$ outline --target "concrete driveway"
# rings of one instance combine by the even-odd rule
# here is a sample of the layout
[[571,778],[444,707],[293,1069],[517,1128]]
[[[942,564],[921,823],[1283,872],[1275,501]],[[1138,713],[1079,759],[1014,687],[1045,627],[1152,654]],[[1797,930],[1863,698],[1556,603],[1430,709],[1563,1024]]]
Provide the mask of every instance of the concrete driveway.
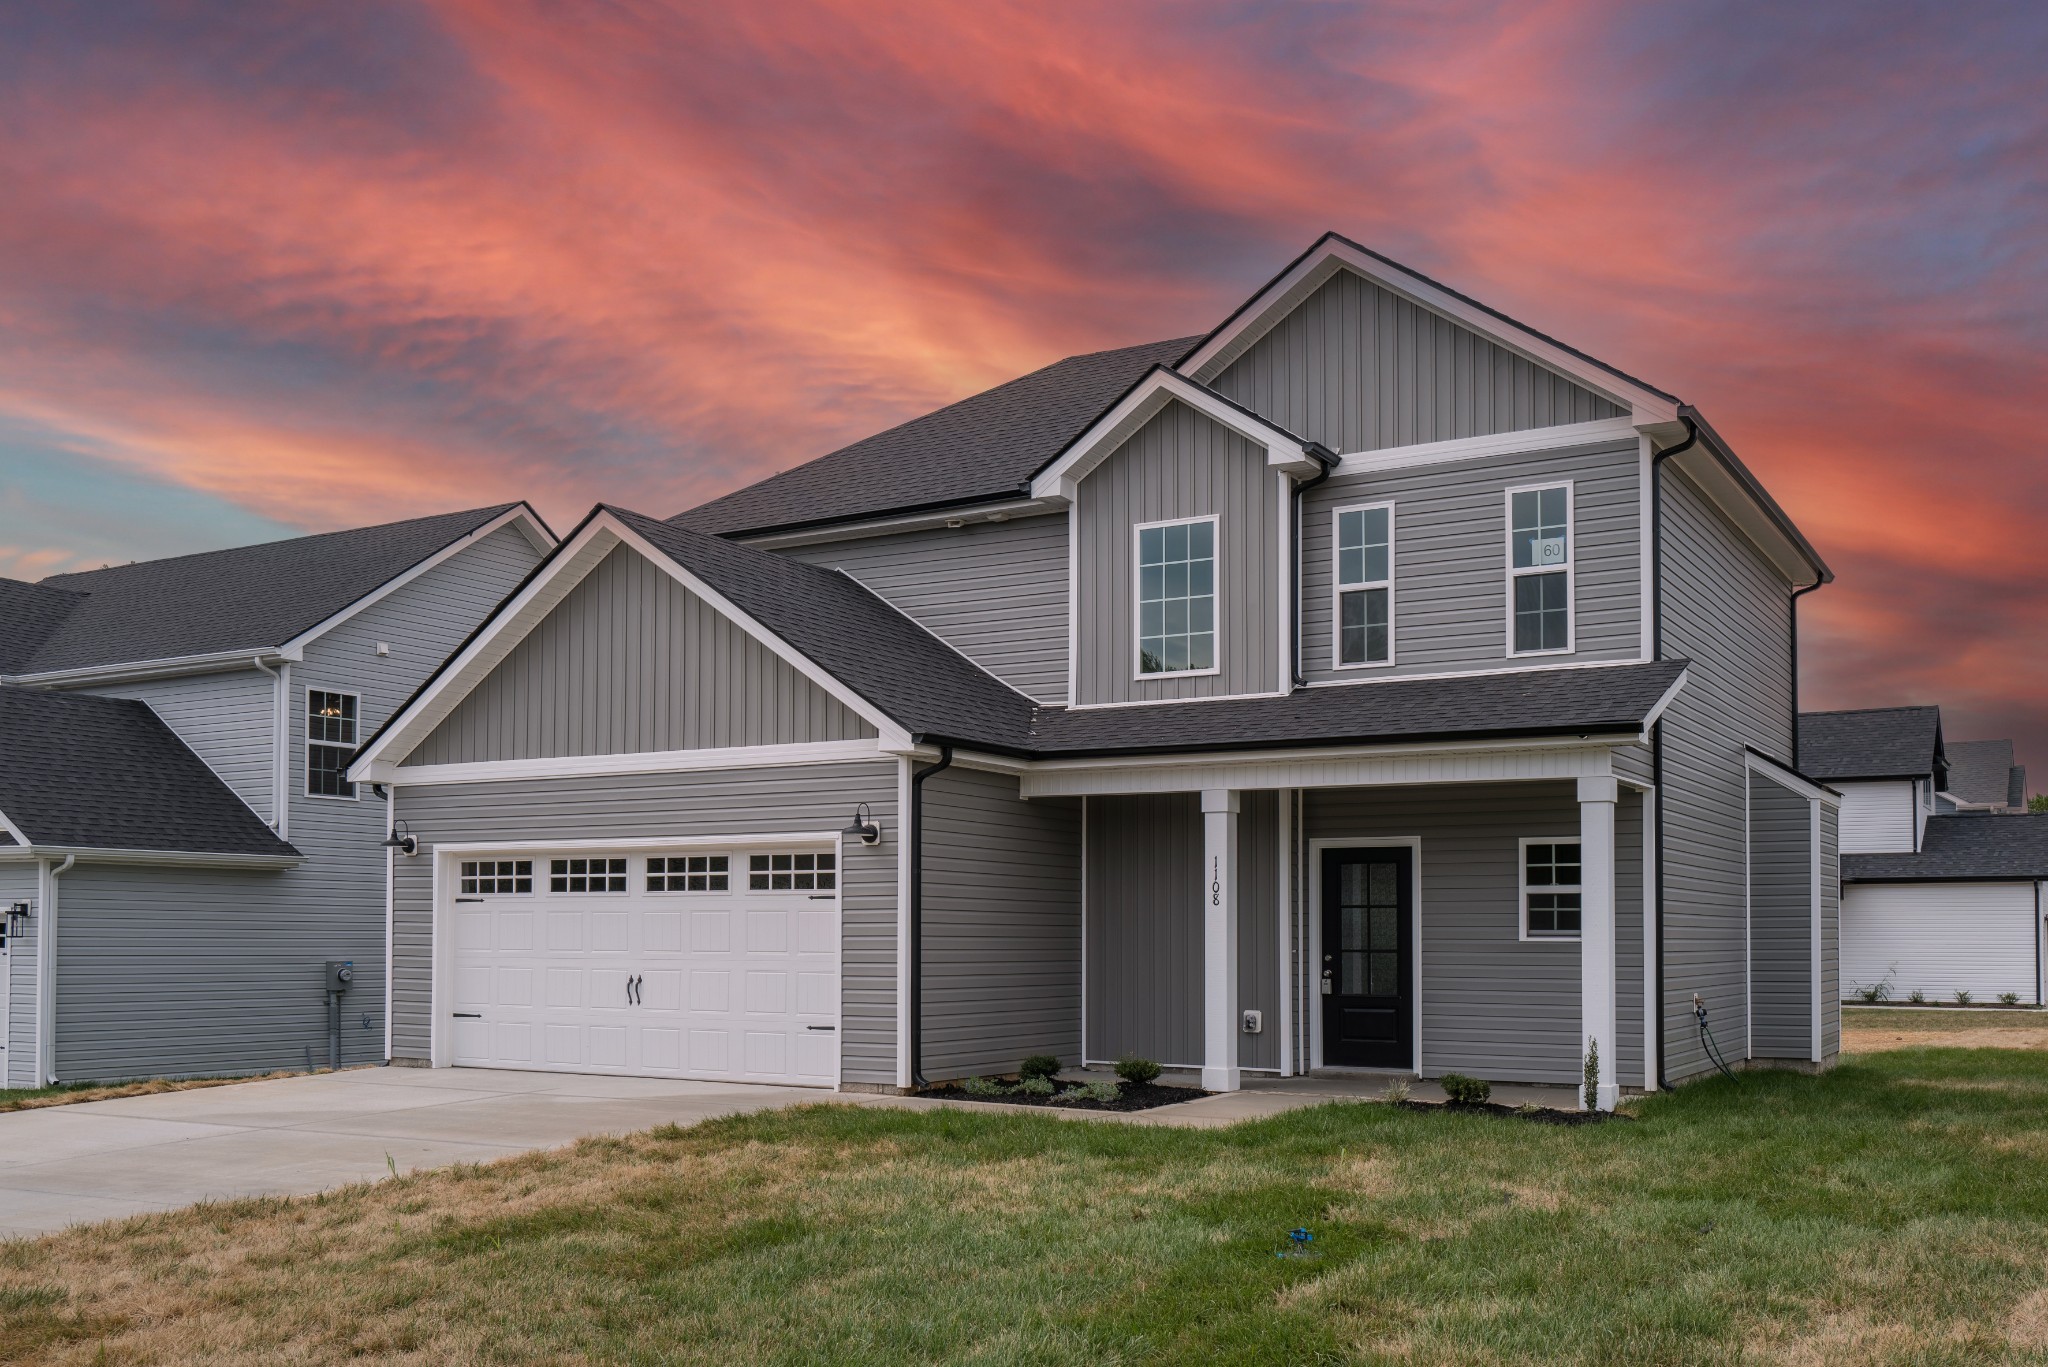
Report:
[[669,1080],[462,1069],[370,1068],[0,1114],[0,1238],[36,1235],[75,1224],[176,1208],[211,1199],[308,1193],[400,1173],[568,1144],[579,1138],[847,1097],[817,1090]]

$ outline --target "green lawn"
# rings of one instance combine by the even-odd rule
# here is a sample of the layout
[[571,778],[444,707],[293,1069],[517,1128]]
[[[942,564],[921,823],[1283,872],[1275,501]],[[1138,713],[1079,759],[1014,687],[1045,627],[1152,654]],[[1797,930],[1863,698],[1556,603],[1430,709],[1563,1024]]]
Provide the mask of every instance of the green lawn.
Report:
[[[2048,1362],[2048,1053],[1916,1049],[1859,1058],[1820,1078],[1768,1072],[1706,1082],[1640,1104],[1637,1122],[1565,1130],[1510,1120],[1347,1103],[1214,1132],[1010,1115],[811,1107],[403,1179],[318,1198],[215,1206],[0,1247],[0,1360],[93,1362],[772,1363],[955,1361],[981,1363],[1961,1363]],[[1312,1258],[1276,1258],[1297,1224],[1313,1230]]]

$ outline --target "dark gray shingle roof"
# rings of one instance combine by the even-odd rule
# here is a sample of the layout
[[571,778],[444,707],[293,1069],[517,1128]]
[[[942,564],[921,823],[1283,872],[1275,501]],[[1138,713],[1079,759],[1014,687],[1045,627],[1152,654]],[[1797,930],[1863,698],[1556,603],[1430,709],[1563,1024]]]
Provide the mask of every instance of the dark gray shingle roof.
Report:
[[2048,814],[1978,814],[1936,815],[1927,820],[1920,853],[1849,854],[1842,856],[1842,875],[1845,881],[1871,881],[2048,879]]
[[2003,804],[2008,802],[2012,784],[2013,746],[2010,740],[1944,742],[1944,751],[1948,766],[1948,781],[1945,791],[1970,803]]
[[294,857],[299,853],[271,830],[142,702],[0,684],[0,811],[37,846]]
[[1798,771],[1814,779],[1902,778],[1933,775],[1939,762],[1941,746],[1939,709],[1930,705],[1846,711],[1800,713]]
[[38,587],[84,595],[24,663],[7,673],[24,674],[279,646],[345,608],[398,575],[518,505],[507,504],[381,525],[48,577]]
[[0,577],[0,675],[20,672],[64,621],[85,599],[80,593]]
[[1070,357],[850,445],[678,515],[673,521],[700,531],[730,535],[1012,496],[1156,364],[1172,364],[1196,339],[1177,339]]

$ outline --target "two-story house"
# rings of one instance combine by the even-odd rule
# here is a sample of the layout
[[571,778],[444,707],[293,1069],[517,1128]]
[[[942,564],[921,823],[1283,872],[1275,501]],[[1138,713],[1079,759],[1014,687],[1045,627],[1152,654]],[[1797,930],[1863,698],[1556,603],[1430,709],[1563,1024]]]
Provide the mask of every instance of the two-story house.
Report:
[[538,564],[555,539],[529,507],[518,504],[51,577],[35,584],[0,579],[0,1051],[0,1084],[250,1072],[328,1063],[336,1029],[326,993],[327,960],[356,965],[341,999],[340,1059],[351,1064],[385,1058],[388,806],[346,778],[353,751]]
[[1334,234],[1320,241],[1208,334],[1070,358],[665,521],[602,505],[361,752],[350,776],[388,789],[410,854],[394,861],[394,1062],[625,1072],[880,1089],[1012,1068],[1033,1052],[1091,1065],[1135,1052],[1233,1089],[1245,1074],[1354,1069],[1575,1083],[1597,1049],[1605,1102],[1709,1069],[1695,999],[1725,1055],[1819,1067],[1837,1054],[1835,795],[1792,770],[1795,596],[1830,578],[1821,559],[1720,438],[1680,400]]
[[1801,714],[1799,740],[1800,769],[1841,792],[1841,968],[1844,993],[1851,1000],[1864,993],[1895,1001],[1958,1002],[1958,993],[1985,1005],[2007,996],[2032,1005],[2048,1001],[2044,891],[2048,891],[2048,814],[2027,813],[2025,769],[2015,763],[2011,740],[1945,742],[1938,707],[1910,706]]

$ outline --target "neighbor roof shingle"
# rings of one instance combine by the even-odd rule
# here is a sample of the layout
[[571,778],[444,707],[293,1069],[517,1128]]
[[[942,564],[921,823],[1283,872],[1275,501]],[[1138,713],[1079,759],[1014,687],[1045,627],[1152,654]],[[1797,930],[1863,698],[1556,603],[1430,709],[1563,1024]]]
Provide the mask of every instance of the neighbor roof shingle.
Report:
[[0,578],[0,675],[21,672],[67,616],[85,600],[83,594],[38,584]]
[[293,857],[299,853],[276,834],[142,702],[0,684],[0,811],[36,846]]
[[2013,746],[2010,740],[1945,742],[1943,747],[1948,767],[1947,792],[1969,803],[2006,804],[2009,800],[2013,769]]
[[1182,338],[1070,357],[837,450],[678,515],[671,521],[705,533],[733,535],[1019,495],[1020,488],[1155,365],[1173,363],[1196,339]]
[[18,675],[281,646],[441,550],[519,505],[502,505],[256,545],[52,576],[35,587],[83,595],[24,662],[3,670]]
[[1939,815],[1927,818],[1920,853],[1843,854],[1842,873],[1844,881],[1987,880],[2048,880],[2048,814],[2002,814],[1980,813]]
[[1941,750],[1939,709],[1931,705],[1845,711],[1800,713],[1798,720],[1799,751],[1797,769],[1814,779],[1901,778],[1933,775]]

